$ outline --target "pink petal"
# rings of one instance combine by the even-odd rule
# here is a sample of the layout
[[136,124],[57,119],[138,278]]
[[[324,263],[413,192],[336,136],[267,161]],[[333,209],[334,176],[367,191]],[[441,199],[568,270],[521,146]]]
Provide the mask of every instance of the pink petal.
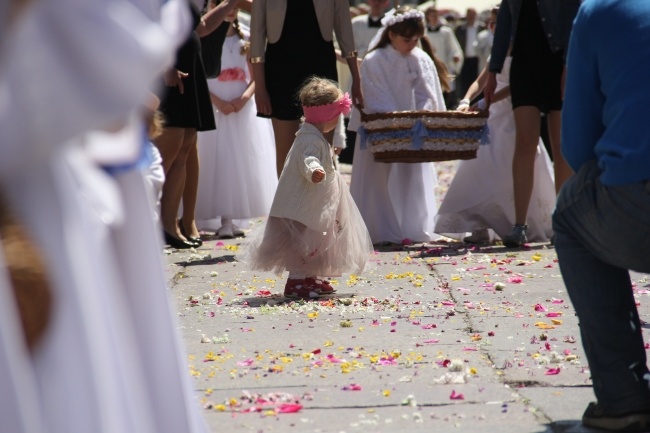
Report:
[[355,384],[351,384],[343,387],[342,390],[347,391],[361,391],[362,389],[361,385]]
[[559,367],[557,368],[549,368],[545,373],[545,375],[556,375],[560,373],[560,369]]
[[562,316],[562,313],[560,312],[550,312],[545,315],[547,317],[558,317]]
[[449,398],[452,400],[464,400],[464,395],[462,394],[458,394],[454,391],[456,390],[452,390],[451,394]]
[[522,277],[511,277],[506,280],[510,283],[519,284],[517,283],[522,283],[523,280]]
[[538,303],[534,306],[534,310],[540,312],[544,312],[549,311],[543,305]]
[[281,404],[277,409],[277,413],[295,413],[300,411],[303,407],[302,405],[298,404]]

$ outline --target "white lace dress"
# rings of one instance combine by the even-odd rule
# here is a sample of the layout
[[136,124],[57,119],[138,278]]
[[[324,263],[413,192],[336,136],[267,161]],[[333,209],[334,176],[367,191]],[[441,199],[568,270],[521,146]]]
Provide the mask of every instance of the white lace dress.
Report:
[[[469,232],[482,229],[490,229],[501,239],[509,233],[514,223],[514,200],[512,166],[515,144],[515,126],[510,97],[491,105],[488,123],[490,144],[480,146],[476,159],[459,161],[456,173],[439,209],[436,219],[435,232],[454,238],[462,238]],[[552,224],[551,219],[556,199],[552,163],[540,138],[537,148],[534,170],[534,184],[529,207],[527,220],[529,242],[547,242],[552,234]],[[510,57],[508,57],[501,73],[497,75],[497,91],[509,84]]]
[[[434,163],[375,163],[372,153],[360,141],[360,135],[357,135],[350,190],[364,219],[373,243],[389,242],[400,243],[406,239],[416,242],[428,242],[432,240],[437,204],[434,189],[438,183]],[[369,53],[362,62],[361,70],[365,109],[366,113],[412,110],[445,110],[441,87],[435,68],[430,57],[417,47],[405,57],[390,46]]]
[[[198,136],[198,151],[201,164],[195,217],[200,228],[207,229],[218,229],[221,225],[221,217],[244,219],[268,215],[277,185],[274,136],[270,120],[257,117],[255,101],[252,97],[240,112],[224,115],[214,107],[217,130],[200,132]],[[251,79],[245,54],[239,52],[243,42],[237,34],[226,38],[224,43],[221,61],[222,68],[220,77],[208,80],[209,91],[224,100],[231,100],[242,95]]]

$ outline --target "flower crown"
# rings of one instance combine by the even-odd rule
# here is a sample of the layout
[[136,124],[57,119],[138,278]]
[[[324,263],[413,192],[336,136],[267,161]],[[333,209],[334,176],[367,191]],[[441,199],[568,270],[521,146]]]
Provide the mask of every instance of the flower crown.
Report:
[[424,20],[424,13],[418,10],[410,10],[406,12],[401,14],[393,14],[385,16],[381,21],[381,24],[386,27],[389,27],[397,23],[401,22],[405,20],[410,19]]

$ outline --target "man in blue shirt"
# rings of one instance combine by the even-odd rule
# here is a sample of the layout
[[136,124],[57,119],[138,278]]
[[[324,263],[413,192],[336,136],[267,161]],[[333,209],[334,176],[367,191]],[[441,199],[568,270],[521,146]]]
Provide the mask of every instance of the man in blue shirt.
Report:
[[560,193],[554,217],[555,243],[563,278],[580,322],[582,341],[590,367],[597,403],[591,403],[583,416],[583,425],[614,431],[650,431],[650,373],[647,367],[641,324],[635,303],[629,270],[650,273],[650,123],[647,116],[650,97],[647,73],[650,68],[650,3],[646,0],[585,0],[575,20],[569,46],[566,88],[562,121],[562,154],[576,174],[566,182]]

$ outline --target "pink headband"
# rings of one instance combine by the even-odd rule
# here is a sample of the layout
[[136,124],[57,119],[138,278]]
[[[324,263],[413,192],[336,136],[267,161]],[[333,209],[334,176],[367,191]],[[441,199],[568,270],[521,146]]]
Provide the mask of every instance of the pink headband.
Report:
[[341,114],[347,115],[350,111],[352,104],[352,102],[347,91],[341,98],[334,102],[329,104],[316,106],[303,106],[305,121],[309,123],[316,124],[324,123],[332,120]]

